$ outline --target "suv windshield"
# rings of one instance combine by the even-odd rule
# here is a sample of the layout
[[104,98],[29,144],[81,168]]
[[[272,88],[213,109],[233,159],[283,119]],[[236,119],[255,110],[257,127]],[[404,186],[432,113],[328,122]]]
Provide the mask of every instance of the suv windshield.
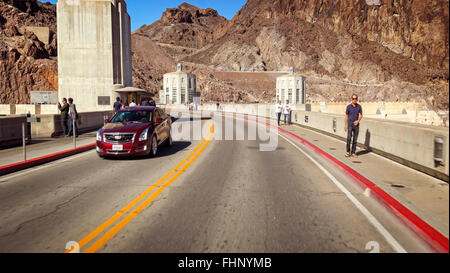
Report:
[[152,119],[152,111],[138,111],[134,110],[136,111],[122,111],[117,113],[110,121],[110,123],[123,123],[130,122],[145,123],[149,123]]

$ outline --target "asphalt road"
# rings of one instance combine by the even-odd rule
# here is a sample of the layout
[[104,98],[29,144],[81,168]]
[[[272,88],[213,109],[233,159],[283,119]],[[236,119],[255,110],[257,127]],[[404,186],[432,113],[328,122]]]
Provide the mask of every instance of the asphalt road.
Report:
[[[408,229],[342,175],[308,151],[304,153],[286,139],[279,137],[277,150],[270,152],[260,152],[260,141],[250,140],[233,141],[211,140],[175,141],[173,148],[161,148],[157,158],[101,159],[92,151],[51,163],[47,165],[0,178],[0,252],[65,252],[67,243],[71,241],[82,242],[81,251],[96,252],[137,252],[142,253],[177,252],[255,252],[259,253],[290,252],[370,252],[366,245],[378,245],[381,252],[396,252],[389,235],[407,252],[423,252],[430,251]],[[388,234],[382,232],[328,176],[334,176],[370,213]],[[309,157],[315,158],[330,174],[326,175]],[[204,119],[201,124],[211,126],[213,120]],[[166,174],[172,175],[155,186]],[[254,125],[245,122],[245,131]],[[189,123],[188,119],[177,123]]]

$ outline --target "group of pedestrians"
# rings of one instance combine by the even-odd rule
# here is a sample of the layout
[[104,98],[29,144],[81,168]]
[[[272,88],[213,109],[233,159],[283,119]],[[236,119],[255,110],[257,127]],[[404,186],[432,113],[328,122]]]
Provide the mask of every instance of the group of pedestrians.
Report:
[[[140,106],[156,106],[156,102],[152,99],[154,98],[149,98],[151,99],[146,99],[142,100],[141,104],[136,104],[136,103],[135,99],[132,99],[131,103],[127,106],[130,107],[130,108]],[[126,108],[127,107],[122,101],[120,97],[118,97],[117,96],[116,101],[113,106],[114,113],[116,113]]]
[[[73,98],[62,98],[62,104],[58,101],[58,108],[61,113],[61,126],[65,137],[69,137],[75,134],[75,137],[78,137],[78,129],[77,122],[79,117],[76,106],[74,102]],[[114,112],[116,113],[126,107],[122,102],[123,101],[118,96],[113,106]],[[152,99],[148,99],[150,100],[144,99],[140,106],[156,106],[156,102]],[[128,107],[135,107],[137,106],[134,99],[131,102]]]
[[[64,134],[64,136],[69,137],[74,133],[76,138],[78,135],[77,121],[79,117],[77,110],[72,98],[67,99],[63,97],[62,104],[58,101],[58,108],[61,113],[61,126],[63,130]],[[74,127],[75,124],[75,129]]]
[[286,103],[283,105],[281,101],[278,101],[278,102],[275,107],[275,110],[277,117],[278,126],[280,126],[281,115],[283,114],[284,116],[284,125],[291,125],[291,108],[289,102],[289,100],[286,100]]
[[[122,101],[120,97],[118,97],[117,96],[116,101],[113,105],[114,114],[120,111],[121,110],[125,109],[127,107]],[[134,99],[132,99],[131,103],[127,106],[130,107],[136,107],[137,105]]]

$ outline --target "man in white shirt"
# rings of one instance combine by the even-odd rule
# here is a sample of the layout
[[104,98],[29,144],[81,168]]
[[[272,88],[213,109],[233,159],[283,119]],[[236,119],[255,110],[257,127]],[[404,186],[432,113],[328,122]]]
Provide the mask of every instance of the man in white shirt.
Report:
[[137,106],[134,100],[134,98],[131,103],[129,105],[130,109],[132,107],[136,107]]
[[275,107],[275,112],[277,117],[278,125],[279,126],[280,126],[280,122],[282,110],[283,110],[283,106],[281,102],[282,101],[278,101],[278,102]]
[[286,126],[287,122],[289,126],[291,124],[291,120],[290,113],[291,115],[291,110],[289,102],[289,100],[286,100],[286,104],[283,107],[284,119],[284,123]]

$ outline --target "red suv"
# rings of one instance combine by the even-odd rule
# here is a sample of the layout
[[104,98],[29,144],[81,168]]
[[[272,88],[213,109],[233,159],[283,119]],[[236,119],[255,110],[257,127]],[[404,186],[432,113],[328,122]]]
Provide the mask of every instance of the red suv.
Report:
[[147,155],[156,156],[159,146],[164,143],[168,146],[172,146],[171,117],[166,114],[162,109],[155,107],[134,107],[117,112],[110,120],[106,120],[107,124],[98,131],[96,136],[97,142],[97,152],[100,157],[123,155]]

